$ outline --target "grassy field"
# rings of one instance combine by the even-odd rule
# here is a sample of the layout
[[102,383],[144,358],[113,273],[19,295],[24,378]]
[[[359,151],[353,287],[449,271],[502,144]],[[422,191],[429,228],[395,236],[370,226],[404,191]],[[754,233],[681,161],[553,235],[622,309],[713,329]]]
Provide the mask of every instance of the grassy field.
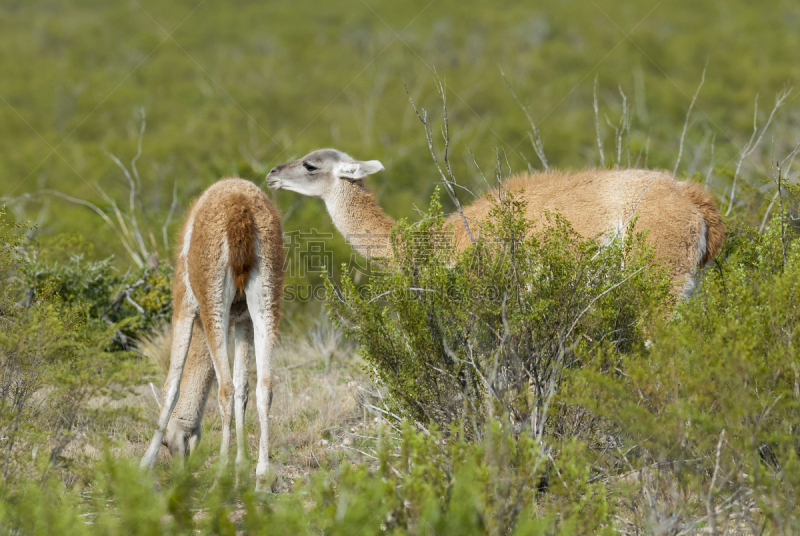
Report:
[[[752,474],[741,460],[765,455],[733,448],[735,431],[751,414],[732,410],[723,426],[695,406],[717,408],[731,398],[761,403],[760,393],[776,394],[758,411],[797,416],[795,333],[786,327],[785,356],[777,349],[753,322],[773,306],[776,312],[768,326],[793,326],[795,315],[783,293],[768,304],[757,279],[776,277],[793,293],[793,254],[767,223],[784,208],[775,184],[776,168],[800,143],[800,64],[800,6],[795,1],[571,0],[541,3],[414,0],[296,1],[144,0],[7,0],[0,4],[0,162],[0,223],[32,222],[21,243],[2,241],[0,319],[15,318],[0,334],[0,356],[36,355],[42,348],[80,370],[89,387],[40,382],[30,405],[58,396],[86,396],[89,412],[30,411],[28,428],[16,428],[5,397],[0,408],[0,446],[20,454],[18,479],[0,499],[0,533],[47,533],[64,518],[127,534],[126,515],[148,521],[131,532],[227,532],[226,518],[236,530],[258,533],[257,522],[284,523],[300,533],[384,533],[443,534],[447,529],[499,534],[724,532],[702,517],[718,505],[730,533],[758,533],[754,523],[792,534],[793,485]],[[529,134],[536,124],[550,168],[641,167],[675,170],[676,176],[703,183],[716,197],[733,236],[704,293],[658,330],[670,342],[636,354],[673,381],[674,400],[633,372],[624,388],[584,377],[586,393],[615,394],[631,413],[633,385],[650,398],[652,415],[618,425],[631,434],[645,433],[650,450],[639,462],[597,450],[598,437],[561,442],[518,485],[529,490],[558,477],[548,496],[521,496],[514,511],[517,471],[543,456],[540,446],[511,442],[501,424],[481,442],[447,444],[435,431],[411,431],[365,407],[375,404],[375,370],[328,320],[321,299],[286,299],[277,367],[271,439],[275,497],[254,499],[248,487],[213,478],[220,424],[213,392],[205,416],[201,455],[172,471],[164,450],[155,493],[133,468],[148,443],[157,409],[149,381],[160,387],[168,358],[170,261],[176,233],[192,198],[222,176],[242,176],[262,186],[270,168],[321,147],[336,147],[362,160],[379,159],[387,169],[368,179],[389,216],[415,221],[441,181],[409,98],[430,114],[437,152],[443,150],[441,83],[447,99],[453,172],[472,193],[485,190],[485,176],[544,168]],[[301,269],[304,244],[324,238],[336,282],[341,264],[359,259],[332,226],[321,200],[269,190],[282,213],[289,255],[287,284],[294,289],[321,288],[322,271]],[[693,338],[714,341],[722,356],[764,356],[756,372],[734,360],[743,386],[724,383],[726,368],[705,343],[693,354]],[[148,282],[132,296],[148,310],[144,317],[114,297],[141,276]],[[754,299],[738,304],[753,314],[742,320],[723,305],[734,287]],[[35,449],[66,438],[69,445],[46,465]],[[49,330],[54,317],[66,327],[36,347],[36,329]],[[247,425],[252,454],[257,450],[257,424],[252,403]],[[771,436],[781,446],[798,425],[788,420]],[[703,326],[700,302],[717,304],[711,324]],[[788,475],[798,456],[774,447]],[[690,381],[697,374],[719,388],[708,395]],[[780,173],[792,185],[798,176],[787,159]],[[774,268],[776,239],[784,245],[782,269]],[[710,380],[693,369],[706,359],[714,371]],[[25,496],[53,506],[52,511],[26,506]],[[160,271],[147,271],[148,253],[158,254]],[[662,474],[666,457],[688,464]],[[790,205],[781,231],[796,232]],[[658,446],[657,422],[673,426]],[[752,499],[772,484],[774,501]],[[615,419],[608,407],[596,407],[601,422]],[[64,371],[56,367],[45,377],[64,382]],[[681,424],[693,422],[706,427],[699,436]],[[726,434],[732,448],[720,455],[721,433]],[[172,506],[184,500],[191,522]],[[20,522],[25,516],[44,520],[41,527]],[[12,428],[31,435],[10,441]],[[141,229],[141,248],[129,232]],[[518,522],[504,526],[508,510]]]
[[[550,164],[560,169],[599,165],[592,100],[594,80],[598,82],[599,125],[608,162],[616,159],[613,127],[618,129],[624,94],[632,125],[621,160],[627,165],[627,146],[634,164],[673,169],[685,116],[707,63],[706,79],[690,120],[679,174],[707,173],[713,137],[715,149],[711,185],[724,199],[739,151],[750,137],[755,97],[759,95],[759,121],[765,121],[777,93],[799,81],[800,69],[791,51],[800,47],[798,6],[787,0],[763,3],[733,2],[559,2],[533,6],[510,2],[490,6],[480,2],[354,2],[330,4],[302,0],[290,3],[172,2],[5,2],[0,12],[3,76],[0,82],[0,196],[14,199],[18,219],[41,217],[41,237],[63,232],[85,234],[91,228],[96,257],[116,253],[121,266],[128,262],[116,236],[85,208],[46,195],[18,198],[47,188],[102,204],[96,185],[123,204],[128,183],[104,150],[127,162],[136,154],[143,111],[148,119],[139,163],[144,203],[158,236],[177,185],[178,208],[167,235],[173,234],[191,197],[222,176],[236,174],[260,182],[272,166],[323,146],[334,146],[365,159],[381,159],[388,171],[370,179],[391,217],[414,217],[413,206],[425,204],[437,179],[405,90],[438,121],[441,116],[435,76],[446,82],[454,140],[454,167],[465,186],[482,188],[468,149],[487,172],[495,166],[495,149],[503,149],[514,171],[540,166],[526,134],[531,129],[500,74],[502,70],[539,127]],[[319,202],[290,195],[275,196],[287,216],[286,229],[333,231]],[[794,142],[798,117],[792,94],[758,152],[778,155]],[[348,253],[337,235],[333,240],[338,258]],[[756,195],[753,212],[763,208]]]

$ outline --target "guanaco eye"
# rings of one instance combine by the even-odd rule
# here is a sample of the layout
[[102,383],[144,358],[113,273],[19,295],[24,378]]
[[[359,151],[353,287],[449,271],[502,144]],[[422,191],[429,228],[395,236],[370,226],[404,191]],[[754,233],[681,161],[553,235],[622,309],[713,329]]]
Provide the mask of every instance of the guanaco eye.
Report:
[[303,162],[303,166],[308,172],[314,171],[318,169],[317,167],[313,165],[308,162]]

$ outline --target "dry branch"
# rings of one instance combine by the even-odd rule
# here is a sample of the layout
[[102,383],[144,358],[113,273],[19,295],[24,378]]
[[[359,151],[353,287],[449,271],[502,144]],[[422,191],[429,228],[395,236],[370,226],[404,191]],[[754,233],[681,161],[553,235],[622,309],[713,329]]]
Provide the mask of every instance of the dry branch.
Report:
[[686,116],[681,136],[680,138],[679,151],[675,166],[673,171],[673,175],[676,175],[678,167],[680,163],[683,151],[685,137],[688,127],[691,113],[697,98],[705,80],[705,76],[708,64],[708,60],[701,76],[701,81],[692,99],[688,110]]
[[[142,184],[137,164],[143,153],[143,139],[146,128],[146,116],[141,109],[141,124],[137,144],[137,151],[128,168],[118,157],[104,149],[100,149],[121,170],[128,188],[127,209],[124,213],[118,204],[97,182],[93,185],[107,206],[102,208],[92,202],[74,197],[52,189],[41,189],[37,193],[57,196],[67,201],[87,207],[100,216],[117,238],[136,266],[142,268],[148,263],[153,267],[158,267],[158,248],[148,213],[142,198]],[[174,183],[172,203],[166,219],[161,229],[165,250],[169,249],[167,229],[178,206],[177,193],[177,183]],[[144,225],[140,226],[137,216],[138,211],[144,219]],[[138,304],[132,303],[139,310]]]
[[599,110],[597,96],[597,83],[598,79],[596,75],[594,83],[593,100],[593,104],[595,116],[596,136],[601,162],[601,167],[605,168],[605,161],[602,141],[601,139],[599,121]]
[[458,186],[455,178],[452,172],[449,161],[449,126],[447,113],[446,94],[445,86],[437,79],[436,84],[437,90],[442,100],[443,110],[443,134],[445,145],[443,160],[447,172],[446,175],[440,164],[435,151],[428,122],[428,117],[427,112],[423,107],[421,115],[418,110],[406,86],[404,86],[412,106],[417,116],[423,125],[430,153],[437,168],[444,182],[447,191],[451,199],[454,203],[460,215],[466,231],[472,244],[476,243],[473,235],[454,186]]
[[549,172],[550,170],[547,159],[544,152],[542,140],[537,127],[530,114],[529,110],[521,103],[502,69],[501,70],[501,74],[507,85],[514,99],[523,111],[525,114],[531,127],[531,131],[528,133],[534,150],[545,170]]
[[754,109],[754,129],[749,141],[745,145],[740,152],[740,157],[734,175],[729,202],[728,208],[725,213],[725,217],[729,215],[734,203],[738,176],[739,176],[743,162],[752,154],[759,145],[766,131],[769,127],[778,109],[782,107],[792,90],[790,88],[783,91],[776,96],[775,104],[764,127],[759,132],[758,123],[758,95],[756,95]]

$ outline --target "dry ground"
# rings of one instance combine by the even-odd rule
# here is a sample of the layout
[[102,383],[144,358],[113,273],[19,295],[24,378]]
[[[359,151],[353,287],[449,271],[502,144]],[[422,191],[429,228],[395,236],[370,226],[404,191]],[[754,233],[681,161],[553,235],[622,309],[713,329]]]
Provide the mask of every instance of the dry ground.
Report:
[[[356,463],[368,462],[372,457],[363,450],[369,450],[379,420],[359,405],[356,398],[360,389],[370,389],[371,385],[363,370],[363,362],[354,347],[324,317],[305,329],[289,326],[280,335],[273,362],[274,393],[270,417],[270,459],[276,478],[273,487],[275,491],[290,489],[297,478],[302,478],[319,468],[334,468],[344,459]],[[116,404],[142,409],[143,420],[121,419],[110,431],[111,438],[123,441],[117,455],[138,459],[144,454],[157,418],[158,407],[152,387],[146,384],[136,387],[132,394]],[[141,352],[154,362],[161,373],[152,383],[159,388],[163,384],[169,357],[170,326],[164,326],[139,343]],[[202,441],[215,453],[219,450],[221,428],[215,386],[210,393],[204,417]],[[246,431],[249,442],[249,456],[254,472],[257,453],[259,428],[254,401],[255,366],[251,357],[251,399],[246,416]],[[171,463],[167,448],[162,448],[159,459],[160,463]],[[99,456],[99,451],[89,445],[87,454]]]

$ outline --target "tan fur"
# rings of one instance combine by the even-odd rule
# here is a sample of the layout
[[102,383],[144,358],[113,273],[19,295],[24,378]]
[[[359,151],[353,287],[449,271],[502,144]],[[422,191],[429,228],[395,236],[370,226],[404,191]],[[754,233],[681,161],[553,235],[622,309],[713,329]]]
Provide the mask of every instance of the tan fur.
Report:
[[[207,189],[191,206],[177,242],[173,288],[173,343],[170,370],[163,392],[165,401],[159,421],[159,430],[141,464],[153,466],[157,452],[156,439],[168,446],[172,453],[185,454],[198,440],[205,403],[215,372],[219,383],[220,410],[223,417],[223,427],[229,434],[234,387],[227,356],[228,317],[232,326],[236,323],[251,323],[250,314],[252,310],[243,294],[254,268],[259,268],[258,293],[266,298],[268,303],[257,309],[270,322],[262,327],[268,332],[262,344],[270,345],[277,331],[282,287],[284,255],[280,217],[273,204],[260,188],[248,181],[240,179],[223,179]],[[179,398],[170,414],[165,414],[171,383],[177,377],[181,377]],[[176,354],[186,333],[187,319],[194,324],[189,329],[191,339],[183,366]],[[246,403],[246,381],[242,393],[236,392],[237,399],[243,397]],[[253,330],[248,327],[242,332],[249,335],[252,346]],[[223,436],[223,452],[229,440]],[[271,378],[265,378],[266,385],[271,384]],[[264,373],[270,374],[268,362]],[[189,244],[183,242],[190,235]]]
[[[546,211],[562,214],[583,237],[600,239],[614,231],[623,231],[633,216],[637,216],[634,232],[646,231],[657,256],[667,264],[676,295],[681,295],[691,288],[691,277],[697,268],[705,265],[719,253],[725,234],[725,227],[715,203],[709,193],[697,185],[676,180],[669,172],[649,170],[623,169],[527,174],[517,175],[463,209],[473,235],[480,235],[481,223],[486,221],[501,192],[518,191],[527,205],[527,218],[541,226]],[[325,196],[326,204],[335,224],[342,234],[363,237],[350,243],[366,257],[392,257],[388,236],[395,222],[378,207],[372,194],[363,184],[340,180],[332,185],[333,192]],[[449,216],[447,223],[453,231],[456,251],[462,251],[471,243],[459,213]],[[707,245],[698,264],[698,254],[704,237]]]
[[233,272],[235,284],[239,292],[243,294],[246,281],[255,262],[254,233],[255,226],[252,211],[245,195],[239,194],[230,196],[230,203],[220,208],[227,211],[227,237],[229,249],[230,265]]
[[[541,225],[545,211],[556,212],[565,217],[579,234],[588,238],[600,238],[605,233],[625,226],[633,217],[637,217],[633,232],[648,231],[648,243],[653,245],[656,256],[667,264],[676,294],[682,294],[690,282],[690,276],[698,267],[702,267],[719,252],[725,233],[720,214],[711,196],[699,186],[675,180],[668,172],[645,170],[589,170],[591,171],[526,174],[513,177],[502,186],[505,191],[519,191],[527,205],[527,217]],[[488,212],[495,203],[494,198],[489,195],[465,208],[465,213],[473,228],[480,232],[480,222],[488,219]],[[461,249],[470,243],[459,215],[452,215],[448,221],[453,225],[457,249]],[[699,264],[697,253],[702,240],[703,222],[705,226],[707,248]],[[496,188],[493,195],[500,195]]]
[[[242,214],[236,208],[239,203],[245,202],[249,205],[246,211],[251,216],[253,228],[250,233],[242,232],[242,236],[249,234],[252,245],[252,237],[257,236],[263,250],[268,255],[267,264],[271,272],[275,272],[276,278],[272,280],[273,295],[280,295],[283,273],[283,247],[280,220],[277,210],[264,192],[251,182],[240,179],[223,179],[210,187],[201,197],[190,216],[195,221],[189,252],[189,281],[199,303],[201,319],[208,317],[216,302],[214,288],[227,268],[234,265],[234,257],[241,253],[242,237],[238,235],[239,243],[227,245],[231,260],[226,264],[220,254],[223,249],[223,241],[232,234],[228,222],[235,221],[239,226],[242,220],[236,221]],[[248,256],[250,267],[254,264],[255,255],[252,248]],[[279,313],[280,301],[276,300],[271,306],[275,313]],[[247,264],[241,262],[240,271]],[[208,338],[210,344],[217,342],[211,340],[213,336]],[[234,254],[234,248],[240,248]]]
[[722,249],[727,229],[722,221],[722,217],[713,198],[708,192],[697,185],[692,183],[684,182],[683,184],[687,195],[691,198],[702,214],[707,227],[707,247],[706,252],[701,261],[699,266],[703,267],[716,257]]
[[326,203],[330,214],[338,229],[347,239],[352,246],[367,258],[378,257],[391,257],[392,253],[389,238],[391,230],[396,224],[378,205],[373,192],[360,181],[341,180],[337,188]]

